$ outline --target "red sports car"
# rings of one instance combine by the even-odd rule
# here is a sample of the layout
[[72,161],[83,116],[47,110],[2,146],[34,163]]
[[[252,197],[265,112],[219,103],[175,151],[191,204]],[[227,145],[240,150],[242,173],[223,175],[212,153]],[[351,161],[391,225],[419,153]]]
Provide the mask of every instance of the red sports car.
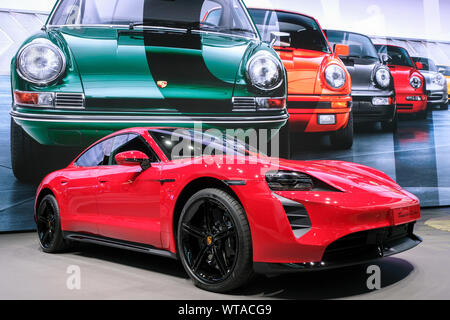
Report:
[[424,119],[427,117],[427,101],[428,101],[425,89],[425,78],[419,71],[415,63],[414,63],[407,50],[401,47],[392,45],[375,45],[379,54],[385,55],[385,59],[393,76],[397,103],[397,113],[405,113],[416,114],[419,118]]
[[138,128],[120,131],[101,140],[89,148],[65,169],[50,174],[42,182],[37,190],[35,216],[40,243],[44,252],[52,253],[67,249],[73,241],[94,243],[180,259],[187,272],[198,287],[215,292],[224,292],[243,286],[254,273],[278,274],[282,272],[323,269],[355,264],[398,253],[417,246],[421,241],[413,232],[414,224],[420,217],[419,199],[403,189],[382,172],[361,165],[337,161],[290,161],[264,157],[250,151],[236,139],[206,132],[184,129]]

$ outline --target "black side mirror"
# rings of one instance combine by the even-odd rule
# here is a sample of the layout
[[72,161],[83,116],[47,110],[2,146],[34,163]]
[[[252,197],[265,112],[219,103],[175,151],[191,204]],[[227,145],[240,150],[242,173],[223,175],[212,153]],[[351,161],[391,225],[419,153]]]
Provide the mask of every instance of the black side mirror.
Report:
[[289,33],[281,32],[271,32],[271,35],[270,40],[271,38],[270,45],[271,47],[275,46],[276,43],[278,45],[276,46],[285,47],[290,47],[291,45],[291,37]]

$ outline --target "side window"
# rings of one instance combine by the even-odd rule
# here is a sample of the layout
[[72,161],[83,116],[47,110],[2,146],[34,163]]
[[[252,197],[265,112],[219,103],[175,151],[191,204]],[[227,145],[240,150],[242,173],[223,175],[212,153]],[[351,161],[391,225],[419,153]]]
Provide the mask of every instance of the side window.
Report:
[[120,153],[128,151],[140,151],[147,155],[151,162],[158,162],[159,160],[150,147],[140,135],[132,134],[128,134],[124,135],[120,135],[115,137],[110,156],[108,159],[108,165],[116,165],[115,156]]
[[112,144],[114,138],[112,138],[97,144],[88,150],[77,160],[76,165],[82,167],[94,167],[101,166],[107,164],[111,153]]

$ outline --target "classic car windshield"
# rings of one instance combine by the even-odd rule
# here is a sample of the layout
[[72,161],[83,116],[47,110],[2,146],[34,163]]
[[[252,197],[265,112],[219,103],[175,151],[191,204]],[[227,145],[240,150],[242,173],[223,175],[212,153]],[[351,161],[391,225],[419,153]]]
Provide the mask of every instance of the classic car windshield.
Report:
[[328,40],[333,47],[336,44],[343,44],[349,46],[349,58],[359,58],[364,59],[379,60],[377,52],[372,42],[368,37],[358,34],[349,32],[335,31],[331,30],[327,30],[326,33]]
[[406,49],[399,47],[393,46],[377,45],[377,49],[379,53],[384,53],[388,54],[389,58],[389,64],[394,65],[401,66],[405,66],[409,67],[414,68],[411,57],[409,55]]
[[[49,26],[118,26],[142,28],[149,27],[166,27],[234,34],[250,37],[257,37],[257,33],[243,6],[239,0],[112,0],[61,0],[50,20]],[[219,9],[220,16],[216,16],[217,24],[207,23],[203,20],[210,11]]]
[[250,147],[247,145],[238,141],[237,139],[224,135],[217,136],[208,134],[203,132],[189,129],[153,129],[149,132],[169,160],[174,160],[178,159],[199,157],[205,155],[221,155],[244,156],[248,156]]
[[423,67],[421,70],[431,71],[436,72],[438,72],[438,69],[433,60],[426,58],[414,57],[412,58],[414,62],[418,62],[422,63]]
[[330,53],[329,46],[323,33],[317,22],[313,19],[299,14],[271,10],[259,9],[249,9],[250,12],[263,40],[264,41],[271,42],[271,32],[282,32],[290,34],[291,42],[290,47],[298,49],[303,49]]

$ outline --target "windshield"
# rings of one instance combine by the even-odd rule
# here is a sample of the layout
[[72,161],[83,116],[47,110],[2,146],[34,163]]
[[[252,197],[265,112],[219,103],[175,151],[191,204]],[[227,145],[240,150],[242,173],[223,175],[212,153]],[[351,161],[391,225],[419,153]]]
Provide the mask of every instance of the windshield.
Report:
[[169,160],[200,157],[203,156],[220,155],[243,156],[249,156],[250,147],[247,145],[232,137],[223,134],[219,135],[214,135],[199,131],[188,129],[154,129],[149,131],[151,135]]
[[438,72],[438,69],[433,60],[426,58],[414,57],[412,58],[414,62],[419,62],[424,66],[420,69],[422,70],[429,71]]
[[405,66],[409,67],[414,68],[411,57],[409,55],[407,50],[403,48],[394,46],[378,45],[376,47],[379,53],[384,53],[388,55],[389,57],[389,62],[388,62],[390,65]]
[[[155,27],[178,28],[191,30],[208,31],[240,35],[248,37],[257,37],[256,31],[244,8],[239,0],[112,0],[61,0],[58,5],[49,22],[49,26],[106,26],[127,27],[131,26],[136,28]],[[220,9],[220,14],[217,25],[204,22],[204,18],[212,10]]]
[[310,50],[330,53],[329,46],[323,33],[317,22],[313,19],[299,14],[277,11],[261,9],[248,9],[260,33],[263,41],[271,42],[271,32],[282,32],[290,34],[291,42],[290,47],[300,49]]
[[349,46],[349,58],[357,58],[375,60],[379,60],[377,52],[371,40],[367,37],[359,34],[347,32],[327,30],[326,33],[328,40],[332,46],[339,44],[343,44]]

